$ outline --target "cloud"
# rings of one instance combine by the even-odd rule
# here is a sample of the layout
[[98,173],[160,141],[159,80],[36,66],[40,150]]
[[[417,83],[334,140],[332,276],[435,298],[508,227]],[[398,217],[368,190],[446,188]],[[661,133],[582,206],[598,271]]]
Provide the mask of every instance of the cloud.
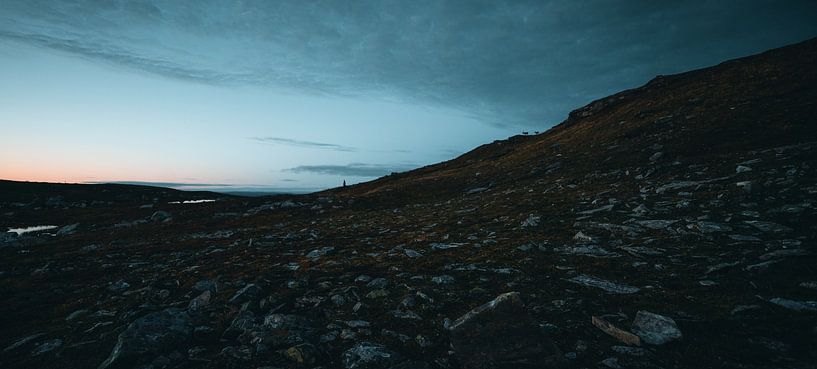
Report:
[[347,165],[304,165],[286,169],[283,171],[295,173],[309,173],[325,175],[331,175],[357,177],[379,177],[396,172],[401,172],[413,169],[418,165],[408,164],[377,164],[351,163]]
[[311,148],[324,149],[342,152],[354,152],[359,150],[355,148],[334,144],[298,140],[276,137],[253,137],[249,139],[266,144],[283,145]]
[[30,0],[0,2],[0,37],[177,79],[220,85],[261,85],[317,95],[370,97],[455,108],[491,124],[541,128],[562,120],[570,110],[616,91],[644,83],[655,75],[679,72],[808,38],[817,35],[817,2],[810,0],[784,2],[769,0],[685,2],[588,0],[584,1],[506,0],[426,0],[395,2],[377,0],[288,2],[198,0],[194,1],[124,0]]

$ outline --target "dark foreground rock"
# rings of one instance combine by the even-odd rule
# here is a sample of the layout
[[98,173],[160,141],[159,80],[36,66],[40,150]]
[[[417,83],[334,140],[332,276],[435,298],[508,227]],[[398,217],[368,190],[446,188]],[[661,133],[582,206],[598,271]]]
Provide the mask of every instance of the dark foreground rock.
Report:
[[125,331],[119,335],[118,340],[110,355],[97,369],[127,368],[137,366],[137,364],[150,362],[158,355],[182,348],[182,344],[190,338],[192,330],[192,324],[190,318],[186,312],[179,309],[172,308],[149,314],[131,323]]
[[564,363],[563,355],[549,337],[545,335],[529,315],[518,292],[510,292],[498,296],[493,300],[470,311],[453,322],[449,328],[452,347],[463,368],[479,369],[502,368],[553,368],[562,367]]

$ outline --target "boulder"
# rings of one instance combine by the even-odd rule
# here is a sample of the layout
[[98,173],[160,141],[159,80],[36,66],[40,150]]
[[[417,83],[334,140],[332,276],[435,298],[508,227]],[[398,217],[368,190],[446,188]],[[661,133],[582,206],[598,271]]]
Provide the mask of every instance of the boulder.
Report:
[[104,369],[126,367],[132,367],[139,363],[147,363],[155,357],[170,350],[177,349],[185,342],[190,339],[192,332],[192,323],[189,316],[185,311],[175,308],[171,308],[157,312],[152,313],[138,319],[129,325],[126,330],[119,335],[117,342],[109,356],[103,363],[99,365],[98,369]]
[[562,353],[529,315],[518,292],[510,292],[501,295],[461,316],[448,326],[452,347],[462,367],[468,369],[513,368],[523,367],[552,368],[561,367],[564,362]]
[[645,311],[638,311],[633,324],[632,331],[641,338],[641,340],[649,344],[656,345],[661,345],[682,338],[682,334],[673,319],[668,317]]

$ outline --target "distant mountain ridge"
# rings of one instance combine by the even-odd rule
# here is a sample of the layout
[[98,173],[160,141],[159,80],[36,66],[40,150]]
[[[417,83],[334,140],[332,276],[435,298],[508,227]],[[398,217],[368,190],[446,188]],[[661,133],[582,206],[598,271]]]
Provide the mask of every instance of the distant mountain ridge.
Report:
[[[533,136],[517,136],[483,145],[455,159],[349,187],[329,190],[324,193],[343,195],[377,195],[387,192],[397,192],[409,196],[420,196],[438,191],[454,193],[504,183],[511,183],[519,177],[528,178],[531,173],[546,170],[540,165],[555,155],[585,151],[580,158],[593,162],[604,144],[627,148],[630,155],[642,149],[648,138],[663,133],[671,135],[673,139],[666,143],[665,155],[710,155],[736,148],[762,148],[817,140],[817,126],[813,119],[817,114],[817,37],[800,43],[729,61],[710,67],[673,75],[658,76],[643,86],[618,93],[592,102],[571,112],[566,120],[541,134]],[[594,166],[589,162],[582,169],[589,170]],[[466,176],[478,172],[480,177]]]

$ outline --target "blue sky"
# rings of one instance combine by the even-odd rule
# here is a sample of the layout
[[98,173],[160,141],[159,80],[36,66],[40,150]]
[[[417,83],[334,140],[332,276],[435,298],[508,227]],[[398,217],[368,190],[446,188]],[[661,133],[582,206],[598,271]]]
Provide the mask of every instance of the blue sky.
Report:
[[676,73],[817,36],[817,6],[814,2],[734,1],[640,2],[590,1],[359,1],[274,2],[266,1],[8,1],[0,2],[0,127],[4,138],[0,150],[0,178],[73,182],[126,181],[214,184],[292,189],[316,189],[336,186],[344,179],[351,183],[450,159],[479,145],[524,131],[544,130],[563,120],[569,111],[608,94],[642,84],[657,74]]

